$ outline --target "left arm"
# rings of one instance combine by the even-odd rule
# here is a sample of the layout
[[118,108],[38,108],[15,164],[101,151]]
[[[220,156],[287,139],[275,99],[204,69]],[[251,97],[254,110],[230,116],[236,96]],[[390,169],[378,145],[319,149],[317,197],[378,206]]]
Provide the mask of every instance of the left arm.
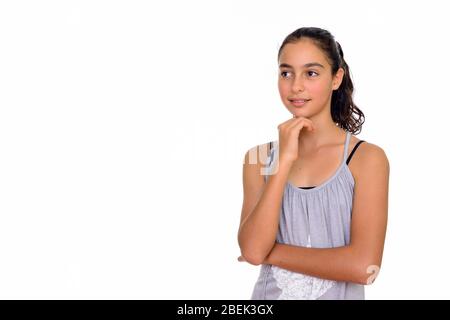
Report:
[[352,214],[351,231],[351,240],[349,245],[333,248],[309,248],[298,246],[276,243],[269,254],[262,264],[271,264],[291,271],[331,280],[353,282],[366,285],[373,282],[381,266],[387,224],[388,202],[389,162],[383,150],[377,146],[371,144],[361,156],[361,165],[353,173],[355,180]]

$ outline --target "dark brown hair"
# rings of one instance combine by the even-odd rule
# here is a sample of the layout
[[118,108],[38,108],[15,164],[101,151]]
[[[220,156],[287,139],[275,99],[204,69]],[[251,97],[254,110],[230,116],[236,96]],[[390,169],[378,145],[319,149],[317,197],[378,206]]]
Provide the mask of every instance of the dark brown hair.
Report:
[[278,61],[281,53],[284,46],[289,43],[296,43],[302,38],[307,38],[313,41],[314,44],[324,52],[330,63],[333,77],[341,66],[344,69],[345,73],[341,84],[338,89],[333,91],[331,101],[331,115],[334,122],[344,129],[354,134],[360,133],[363,124],[365,120],[364,113],[357,107],[353,101],[353,84],[350,75],[349,67],[344,59],[343,51],[339,43],[335,41],[334,37],[329,31],[315,27],[303,27],[296,30],[287,36],[280,47],[278,54]]

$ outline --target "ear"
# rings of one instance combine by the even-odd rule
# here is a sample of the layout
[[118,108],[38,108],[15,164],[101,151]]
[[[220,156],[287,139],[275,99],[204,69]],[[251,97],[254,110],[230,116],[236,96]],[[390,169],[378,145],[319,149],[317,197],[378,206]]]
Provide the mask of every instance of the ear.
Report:
[[345,74],[345,72],[343,68],[341,66],[336,73],[336,74],[334,77],[332,82],[333,82],[332,88],[333,90],[337,90],[342,82],[343,78]]

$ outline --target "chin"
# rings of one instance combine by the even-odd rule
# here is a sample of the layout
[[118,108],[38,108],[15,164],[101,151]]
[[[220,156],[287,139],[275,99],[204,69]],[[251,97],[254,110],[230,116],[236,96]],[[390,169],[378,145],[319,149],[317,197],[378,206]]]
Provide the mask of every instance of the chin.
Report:
[[310,113],[306,112],[304,111],[306,110],[292,110],[291,112],[293,116],[297,116],[308,117],[308,114]]

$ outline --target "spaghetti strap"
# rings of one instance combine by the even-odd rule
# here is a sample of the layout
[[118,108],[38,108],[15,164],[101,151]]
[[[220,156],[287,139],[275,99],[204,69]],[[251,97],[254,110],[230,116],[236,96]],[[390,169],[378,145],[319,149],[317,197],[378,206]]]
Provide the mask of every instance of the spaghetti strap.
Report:
[[362,142],[366,142],[364,140],[360,140],[355,146],[349,156],[346,163],[348,165],[352,157],[356,150]]
[[344,147],[344,151],[341,164],[342,163],[345,161],[346,156],[348,152],[349,142],[350,142],[351,134],[349,131],[347,131],[345,141]]

